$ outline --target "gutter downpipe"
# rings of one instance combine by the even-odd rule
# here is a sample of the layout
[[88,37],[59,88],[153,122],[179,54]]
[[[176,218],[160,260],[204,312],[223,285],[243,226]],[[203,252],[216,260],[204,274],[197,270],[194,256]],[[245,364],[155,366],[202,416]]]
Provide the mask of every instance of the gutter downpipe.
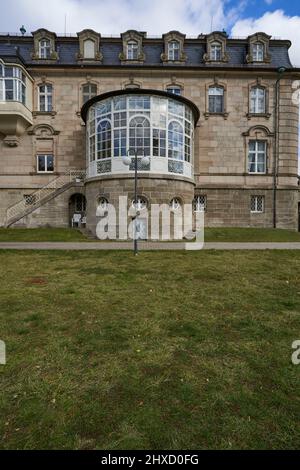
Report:
[[277,228],[277,194],[278,174],[279,152],[279,111],[280,105],[279,107],[280,95],[280,81],[285,71],[285,67],[280,67],[277,71],[279,75],[276,81],[275,86],[275,99],[274,122],[274,130],[275,140],[274,145],[274,149],[273,180],[273,228]]

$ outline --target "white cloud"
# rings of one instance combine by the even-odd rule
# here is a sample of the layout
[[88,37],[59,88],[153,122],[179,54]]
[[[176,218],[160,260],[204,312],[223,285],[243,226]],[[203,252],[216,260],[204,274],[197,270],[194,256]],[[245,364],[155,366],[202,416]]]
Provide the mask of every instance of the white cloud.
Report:
[[262,17],[256,19],[254,18],[249,18],[241,20],[238,20],[232,29],[232,36],[246,36],[254,33],[258,31],[263,31],[273,36],[292,40],[292,46],[290,50],[290,57],[293,64],[300,66],[300,50],[299,46],[300,40],[300,16],[295,16],[291,17],[286,15],[283,10],[275,10],[277,11],[265,13]]
[[0,29],[6,31],[18,31],[23,23],[28,32],[43,27],[58,32],[64,32],[64,18],[67,13],[67,32],[74,33],[85,28],[91,28],[104,34],[118,34],[130,28],[146,31],[150,34],[158,35],[173,29],[177,29],[189,35],[195,35],[210,32],[212,23],[214,29],[228,28],[238,19],[239,13],[245,4],[246,0],[241,1],[237,7],[230,9],[225,13],[225,7],[227,0],[99,0],[52,0],[45,9],[45,3],[35,0],[11,0],[6,3],[5,9],[0,18]]

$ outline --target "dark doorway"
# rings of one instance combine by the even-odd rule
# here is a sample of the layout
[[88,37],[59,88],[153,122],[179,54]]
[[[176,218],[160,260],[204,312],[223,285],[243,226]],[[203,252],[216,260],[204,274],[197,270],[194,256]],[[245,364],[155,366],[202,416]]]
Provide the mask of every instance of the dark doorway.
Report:
[[71,227],[76,227],[85,226],[86,222],[86,200],[85,196],[79,193],[77,193],[72,195],[69,201],[69,223]]

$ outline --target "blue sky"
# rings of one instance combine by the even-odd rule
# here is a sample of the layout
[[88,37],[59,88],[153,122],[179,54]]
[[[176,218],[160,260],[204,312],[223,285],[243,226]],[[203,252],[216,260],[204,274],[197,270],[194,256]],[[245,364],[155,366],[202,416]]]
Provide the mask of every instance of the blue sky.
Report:
[[296,43],[300,44],[300,4],[299,0],[158,0],[52,0],[48,4],[39,0],[10,0],[2,3],[6,6],[1,8],[0,23],[0,31],[5,32],[16,32],[23,23],[28,32],[43,27],[60,33],[64,33],[65,15],[67,15],[67,33],[75,33],[85,28],[92,28],[104,34],[110,34],[117,35],[130,28],[146,31],[152,35],[159,35],[172,29],[177,29],[188,35],[197,35],[202,32],[206,33],[211,31],[211,23],[214,29],[224,29],[236,36],[244,36],[259,30],[263,30],[269,34],[279,37],[287,38],[293,41],[291,56],[294,64],[300,65],[300,47],[296,47]]

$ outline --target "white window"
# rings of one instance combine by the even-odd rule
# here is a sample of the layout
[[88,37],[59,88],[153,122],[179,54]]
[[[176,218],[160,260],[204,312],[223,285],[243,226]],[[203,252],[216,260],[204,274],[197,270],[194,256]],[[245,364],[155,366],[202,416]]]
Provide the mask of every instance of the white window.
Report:
[[254,45],[253,43],[252,49],[253,61],[258,62],[263,62],[264,60],[264,45],[261,43],[255,43]]
[[50,59],[51,55],[51,45],[50,40],[46,39],[41,39],[39,43],[39,57],[42,59]]
[[37,171],[40,173],[49,173],[54,171],[54,159],[53,155],[45,154],[41,155],[38,155],[37,158]]
[[86,84],[82,86],[82,92],[83,104],[87,102],[88,100],[97,95],[97,85],[93,84]]
[[209,104],[209,113],[223,113],[224,111],[224,91],[223,87],[219,87],[215,86],[214,87],[210,87],[208,92]]
[[207,205],[207,196],[205,195],[198,195],[197,197],[196,195],[193,201],[193,208],[195,212],[202,212],[206,211]]
[[108,204],[109,204],[107,199],[104,197],[100,197],[98,201],[98,205],[99,209],[104,210],[102,211],[107,211],[108,209]]
[[168,44],[168,60],[173,61],[178,61],[179,59],[179,50],[180,52],[179,42],[174,40],[175,41],[170,41]]
[[250,112],[254,114],[262,114],[266,112],[266,93],[264,88],[258,87],[253,87],[251,90],[251,99]]
[[127,59],[130,60],[137,60],[138,58],[138,43],[135,41],[128,41],[127,46]]
[[45,112],[49,112],[52,111],[52,105],[53,107],[52,98],[53,90],[52,85],[47,84],[49,85],[40,85],[39,88],[39,111]]
[[264,196],[258,195],[259,196],[254,195],[256,196],[251,196],[251,209],[250,207],[251,213],[260,213],[264,212]]
[[181,91],[182,91],[180,86],[172,85],[173,86],[168,86],[167,88],[167,92],[170,93],[180,96],[181,95]]
[[92,40],[89,39],[84,41],[84,58],[87,59],[94,59],[95,57],[95,44],[93,40]]
[[21,68],[13,66],[5,66],[0,64],[0,101],[18,101],[25,104],[26,100],[26,78]]
[[136,201],[134,200],[132,200],[132,207],[139,211],[143,210],[143,209],[147,208],[147,201],[144,197],[138,196]]
[[210,51],[210,60],[215,61],[221,61],[222,57],[222,47],[220,43],[216,42],[215,42],[211,44]]
[[249,140],[248,167],[248,173],[266,173],[266,142],[257,140]]
[[171,200],[169,205],[171,210],[174,211],[179,210],[181,207],[181,203],[180,199],[175,197]]

